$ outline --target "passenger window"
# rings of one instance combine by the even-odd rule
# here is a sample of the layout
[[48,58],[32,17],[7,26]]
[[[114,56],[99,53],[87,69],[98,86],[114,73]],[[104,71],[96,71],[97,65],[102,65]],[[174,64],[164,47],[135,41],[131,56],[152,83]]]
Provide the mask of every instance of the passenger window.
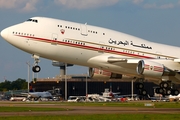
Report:
[[38,23],[38,20],[33,19],[29,19],[26,21],[30,21]]

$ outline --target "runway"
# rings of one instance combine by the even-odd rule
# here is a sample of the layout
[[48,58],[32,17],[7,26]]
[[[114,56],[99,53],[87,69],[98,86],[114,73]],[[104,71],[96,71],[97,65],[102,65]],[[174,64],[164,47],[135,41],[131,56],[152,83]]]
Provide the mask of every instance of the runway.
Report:
[[2,106],[6,106],[23,107],[39,107],[44,108],[64,108],[67,110],[63,111],[45,111],[35,112],[30,110],[27,112],[0,112],[0,116],[31,116],[48,115],[69,115],[94,114],[179,114],[180,112],[180,108],[148,108],[150,107],[145,108],[129,107],[116,107],[98,106],[72,106],[64,104],[28,104],[30,103],[12,104],[11,102],[11,104],[4,102],[6,103],[0,104],[0,108]]

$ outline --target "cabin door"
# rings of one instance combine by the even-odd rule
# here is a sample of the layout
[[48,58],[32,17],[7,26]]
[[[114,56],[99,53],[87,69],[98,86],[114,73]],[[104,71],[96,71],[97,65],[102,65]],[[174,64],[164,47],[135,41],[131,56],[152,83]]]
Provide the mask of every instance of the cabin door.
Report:
[[80,25],[81,29],[81,35],[86,36],[88,35],[87,28],[87,24],[82,24]]

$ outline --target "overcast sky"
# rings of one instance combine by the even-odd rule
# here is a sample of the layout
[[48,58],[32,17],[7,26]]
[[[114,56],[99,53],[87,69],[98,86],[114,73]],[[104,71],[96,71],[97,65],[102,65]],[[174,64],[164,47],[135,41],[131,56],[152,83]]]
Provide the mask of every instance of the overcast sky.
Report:
[[[66,20],[83,23],[87,23],[91,25],[94,25],[111,29],[119,31],[139,37],[147,40],[171,45],[180,46],[180,0],[0,0],[0,31],[7,27],[24,21],[31,17],[38,16],[42,16],[49,17]],[[30,54],[24,52],[12,46],[5,41],[0,37],[0,83],[6,79],[12,81],[18,79],[18,78],[27,79],[27,66],[26,62],[29,61],[32,65],[33,61]],[[38,74],[39,78],[53,77],[59,74],[59,68],[51,66],[51,61],[46,59],[41,59],[40,65],[42,69],[40,73]],[[68,74],[82,74],[88,72],[86,67],[75,66],[75,67],[68,68]],[[180,51],[177,51],[177,54],[180,54]]]

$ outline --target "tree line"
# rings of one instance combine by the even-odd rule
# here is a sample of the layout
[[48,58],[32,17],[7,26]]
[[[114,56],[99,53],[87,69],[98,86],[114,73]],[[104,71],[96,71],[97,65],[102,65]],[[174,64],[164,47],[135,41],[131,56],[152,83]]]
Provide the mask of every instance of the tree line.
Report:
[[4,91],[5,93],[5,91],[14,90],[22,90],[23,89],[24,90],[28,88],[28,82],[24,79],[18,78],[18,79],[14,81],[10,81],[6,80],[5,81],[0,83],[0,91]]

